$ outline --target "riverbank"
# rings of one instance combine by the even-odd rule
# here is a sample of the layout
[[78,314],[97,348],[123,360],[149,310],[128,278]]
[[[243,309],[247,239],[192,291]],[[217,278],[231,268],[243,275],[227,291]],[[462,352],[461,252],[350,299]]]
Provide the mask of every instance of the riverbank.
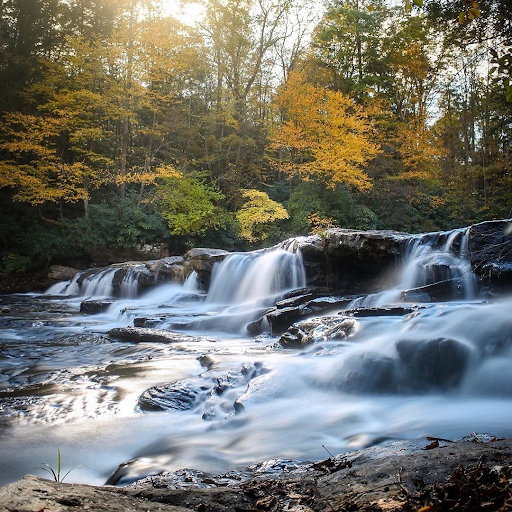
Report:
[[423,441],[385,442],[379,445],[333,457],[314,463],[274,460],[253,466],[244,471],[214,476],[189,469],[145,478],[124,488],[58,483],[29,475],[0,489],[0,511],[37,512],[61,512],[75,510],[107,511],[182,512],[193,510],[204,512],[248,512],[267,511],[324,512],[365,511],[389,511],[498,510],[509,510],[512,506],[512,439],[499,440],[490,436],[471,435],[455,442],[430,438]]

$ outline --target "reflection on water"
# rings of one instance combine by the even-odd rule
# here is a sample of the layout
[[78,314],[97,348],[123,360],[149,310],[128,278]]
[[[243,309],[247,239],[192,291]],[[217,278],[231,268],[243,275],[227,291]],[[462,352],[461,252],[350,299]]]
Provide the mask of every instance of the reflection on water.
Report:
[[[208,298],[198,287],[195,275],[183,285],[164,284],[140,297],[134,297],[133,287],[101,314],[87,316],[79,312],[84,296],[51,294],[74,289],[76,281],[54,287],[45,295],[15,295],[2,297],[0,331],[0,484],[17,479],[46,462],[52,465],[59,447],[66,469],[83,464],[68,476],[68,480],[102,484],[110,477],[122,484],[146,475],[185,467],[217,472],[275,457],[313,459],[325,456],[324,446],[334,453],[364,446],[384,438],[459,437],[471,431],[487,431],[499,436],[512,436],[512,298],[506,298],[490,303],[478,300],[429,304],[406,316],[358,316],[348,336],[330,339],[319,335],[316,343],[301,351],[283,350],[271,335],[247,336],[245,326],[268,310],[287,290],[304,286],[304,274],[300,260],[284,251],[232,256],[216,269]],[[113,327],[130,326],[142,318],[152,327],[185,331],[200,337],[174,343],[125,342],[111,339],[106,332]],[[105,271],[94,288],[103,296],[110,278]],[[378,304],[396,301],[396,290],[385,298],[381,293]],[[410,279],[414,271],[408,265],[402,279]],[[423,263],[429,249],[414,255]],[[328,315],[345,314],[341,309]],[[460,261],[457,268],[468,271]]]

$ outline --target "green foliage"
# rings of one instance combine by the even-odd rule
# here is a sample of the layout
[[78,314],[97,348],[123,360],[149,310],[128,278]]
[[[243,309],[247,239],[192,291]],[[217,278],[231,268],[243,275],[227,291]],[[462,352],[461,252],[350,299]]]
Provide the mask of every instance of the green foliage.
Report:
[[[53,478],[55,482],[63,482],[64,480],[76,467],[71,469],[61,476],[61,454],[60,449],[58,449],[57,465],[55,469],[47,463],[42,463],[44,467],[38,468],[49,473]],[[79,467],[81,466],[76,466]]]
[[291,220],[290,223],[292,234],[304,234],[310,231],[312,227],[312,221],[315,217],[326,220],[331,219],[333,224],[344,228],[365,229],[374,229],[377,225],[377,215],[368,207],[361,202],[343,185],[338,185],[333,189],[326,187],[315,181],[308,181],[300,184],[293,192],[287,205]]
[[163,179],[157,187],[156,197],[158,208],[165,220],[172,235],[199,235],[205,233],[209,229],[220,229],[225,223],[225,212],[218,204],[225,196],[214,188],[191,176],[184,176],[180,178]]
[[95,247],[107,246],[111,248],[128,249],[141,245],[164,241],[167,239],[167,232],[164,220],[151,204],[139,204],[136,197],[129,196],[123,201],[116,201],[112,203],[103,202],[94,205],[90,205],[88,218],[81,218],[72,223],[72,228],[69,232],[68,239],[72,245],[86,252]]

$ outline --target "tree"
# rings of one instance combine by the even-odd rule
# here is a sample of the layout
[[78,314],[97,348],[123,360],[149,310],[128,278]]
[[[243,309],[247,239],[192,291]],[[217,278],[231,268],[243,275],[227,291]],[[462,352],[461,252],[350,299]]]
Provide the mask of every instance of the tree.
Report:
[[163,179],[157,184],[156,199],[159,210],[167,222],[171,235],[195,235],[204,233],[207,229],[223,227],[224,221],[223,211],[218,204],[225,197],[221,193],[194,177],[180,175],[175,177]]
[[253,189],[243,191],[242,196],[246,201],[235,215],[241,227],[241,237],[251,243],[265,240],[268,237],[271,226],[275,221],[289,218],[288,213],[284,207],[279,203],[270,199],[266,193]]
[[275,153],[274,166],[290,175],[306,179],[311,176],[317,176],[332,187],[336,183],[342,183],[359,190],[367,190],[371,188],[371,181],[363,168],[379,153],[379,149],[371,140],[371,125],[362,107],[357,105],[347,96],[339,92],[325,90],[306,83],[303,74],[292,73],[277,97],[276,102],[282,114],[283,120],[276,129],[269,146]]

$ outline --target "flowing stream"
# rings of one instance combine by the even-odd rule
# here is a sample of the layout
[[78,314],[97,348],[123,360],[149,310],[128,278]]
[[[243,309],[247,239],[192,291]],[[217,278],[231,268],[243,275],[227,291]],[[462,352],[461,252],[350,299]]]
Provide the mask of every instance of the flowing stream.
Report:
[[[512,297],[482,298],[466,257],[465,233],[460,229],[435,238],[419,237],[411,239],[401,272],[388,290],[353,300],[345,309],[378,307],[400,303],[403,289],[447,281],[461,292],[457,301],[422,304],[405,314],[348,315],[342,307],[325,315],[327,321],[312,332],[315,342],[302,350],[283,349],[269,332],[250,337],[246,326],[266,313],[291,290],[302,288],[307,284],[300,254],[280,249],[232,255],[214,267],[209,294],[201,291],[197,274],[191,274],[183,285],[165,283],[137,297],[136,274],[128,271],[121,285],[121,294],[104,312],[90,316],[80,313],[80,303],[88,298],[111,298],[113,273],[109,268],[84,280],[79,287],[77,275],[71,282],[55,284],[47,293],[1,296],[0,347],[0,485],[30,473],[46,476],[39,468],[45,463],[56,466],[57,448],[62,452],[63,469],[73,469],[66,481],[125,484],[148,475],[185,468],[221,473],[271,458],[320,459],[329,451],[335,453],[375,444],[387,439],[413,439],[429,436],[457,438],[472,432],[485,432],[504,437],[512,434]],[[140,318],[149,319],[151,327],[185,333],[176,343],[118,341],[105,334],[111,328],[132,326]],[[340,325],[349,326],[342,336],[326,336],[331,325]]]

